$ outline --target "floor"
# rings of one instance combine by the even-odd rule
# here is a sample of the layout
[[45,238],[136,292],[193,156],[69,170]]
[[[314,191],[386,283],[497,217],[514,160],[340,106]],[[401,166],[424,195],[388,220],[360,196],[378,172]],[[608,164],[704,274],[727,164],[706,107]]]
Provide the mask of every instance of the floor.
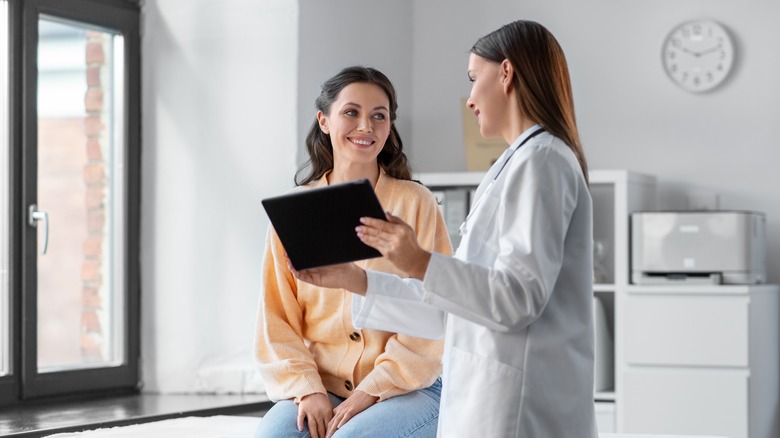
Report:
[[117,426],[184,416],[239,415],[261,416],[272,406],[265,395],[176,395],[138,394],[81,401],[40,402],[0,409],[0,437],[34,438],[60,432],[70,432],[100,427]]

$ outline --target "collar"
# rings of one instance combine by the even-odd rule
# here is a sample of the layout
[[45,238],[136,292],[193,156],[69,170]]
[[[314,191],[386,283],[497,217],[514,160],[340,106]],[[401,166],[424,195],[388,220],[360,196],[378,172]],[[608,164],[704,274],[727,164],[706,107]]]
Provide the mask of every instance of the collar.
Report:
[[509,149],[516,149],[531,135],[542,127],[538,124],[534,124],[534,125],[530,127],[518,136],[516,140],[510,145]]

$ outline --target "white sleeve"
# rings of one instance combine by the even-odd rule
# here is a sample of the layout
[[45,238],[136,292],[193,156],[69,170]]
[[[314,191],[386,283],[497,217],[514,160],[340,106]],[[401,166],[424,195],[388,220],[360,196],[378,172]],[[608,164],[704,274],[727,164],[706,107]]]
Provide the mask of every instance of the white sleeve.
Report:
[[413,279],[403,279],[395,275],[373,271],[367,271],[368,287],[366,296],[353,295],[352,310],[353,325],[359,329],[366,328],[404,334],[417,337],[431,339],[441,339],[444,335],[447,313],[422,301],[423,292],[421,281]]

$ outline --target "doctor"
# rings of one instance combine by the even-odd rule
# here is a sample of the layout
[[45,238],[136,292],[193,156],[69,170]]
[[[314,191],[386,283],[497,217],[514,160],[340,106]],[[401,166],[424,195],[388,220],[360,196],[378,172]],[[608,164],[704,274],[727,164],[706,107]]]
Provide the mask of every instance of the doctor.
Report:
[[545,27],[530,21],[515,21],[479,39],[471,50],[467,74],[473,85],[468,103],[478,120],[483,137],[502,137],[510,146],[486,174],[477,190],[475,202],[461,229],[463,238],[454,258],[420,248],[410,226],[388,212],[388,222],[365,217],[356,231],[363,242],[377,249],[409,278],[361,269],[353,263],[293,273],[301,280],[329,287],[342,287],[355,293],[353,308],[354,325],[433,338],[445,336],[443,387],[438,430],[441,437],[596,438],[593,390],[592,252],[592,209],[586,163],[576,127],[568,69],[561,47]]

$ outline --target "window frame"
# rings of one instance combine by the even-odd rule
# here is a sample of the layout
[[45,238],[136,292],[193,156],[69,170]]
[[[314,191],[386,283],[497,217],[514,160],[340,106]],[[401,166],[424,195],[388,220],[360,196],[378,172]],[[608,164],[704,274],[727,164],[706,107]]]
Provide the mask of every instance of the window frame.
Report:
[[[25,400],[51,396],[71,396],[82,394],[136,392],[140,386],[140,269],[139,265],[140,193],[140,8],[137,0],[8,0],[10,55],[9,71],[10,101],[10,155],[9,159],[10,215],[9,279],[10,299],[11,348],[10,375],[0,377],[0,405],[17,404]],[[122,238],[124,242],[124,363],[118,366],[39,373],[37,359],[37,317],[36,238],[35,229],[26,225],[26,208],[37,197],[37,66],[38,20],[41,15],[52,16],[116,30],[123,35],[125,56],[124,75],[124,150],[125,174],[122,183],[125,187],[126,207],[124,214],[125,228]]]

